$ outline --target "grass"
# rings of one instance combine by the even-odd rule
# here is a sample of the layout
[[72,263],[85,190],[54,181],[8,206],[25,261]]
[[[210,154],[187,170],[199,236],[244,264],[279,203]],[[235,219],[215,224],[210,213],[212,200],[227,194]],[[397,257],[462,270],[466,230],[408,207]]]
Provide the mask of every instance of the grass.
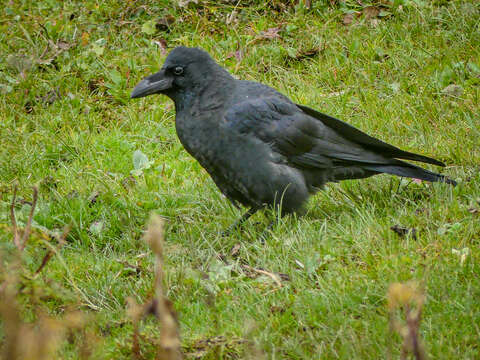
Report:
[[[88,315],[90,331],[97,337],[95,358],[131,358],[132,325],[125,311],[127,296],[143,303],[153,291],[153,256],[141,237],[151,211],[167,219],[165,288],[180,317],[183,351],[195,354],[198,341],[224,335],[226,341],[204,348],[204,358],[248,358],[255,351],[270,359],[362,359],[385,358],[391,345],[394,358],[399,358],[401,339],[389,333],[387,290],[391,283],[415,280],[424,286],[426,297],[420,330],[430,359],[470,359],[479,358],[480,190],[479,112],[480,104],[480,5],[475,1],[449,1],[395,0],[374,19],[367,18],[358,2],[313,1],[312,10],[287,2],[203,2],[182,7],[166,1],[23,1],[7,2],[0,15],[0,139],[0,243],[4,269],[13,262],[15,250],[8,213],[14,182],[20,184],[16,209],[19,225],[27,223],[32,185],[38,184],[40,194],[34,220],[34,231],[23,256],[24,268],[33,273],[52,241],[51,234],[72,223],[67,243],[35,280],[23,279],[23,291],[17,296],[27,322],[36,320],[35,307],[59,319],[71,307]],[[442,184],[419,184],[387,176],[332,184],[310,200],[306,217],[286,217],[274,225],[264,244],[260,236],[267,223],[263,215],[256,215],[243,229],[224,239],[217,234],[242,214],[224,200],[204,170],[183,150],[175,134],[173,105],[163,96],[129,101],[129,92],[142,77],[157,70],[165,58],[164,44],[170,49],[178,45],[201,46],[238,78],[260,81],[274,87],[298,102],[335,116],[405,150],[429,155],[448,164],[443,172],[460,182],[455,188]],[[142,324],[142,356],[151,359],[157,330],[152,319]],[[77,341],[71,339],[60,346],[59,358],[76,359],[82,353]],[[268,277],[246,271],[243,265],[289,275],[280,288]],[[134,171],[133,153],[138,150],[148,157],[150,167]],[[417,238],[399,236],[389,228],[394,225],[417,229]],[[279,37],[267,38],[261,33],[280,26]],[[346,13],[357,13],[350,25],[343,25]],[[252,339],[254,349],[235,340]],[[462,259],[454,250],[464,250],[469,253]],[[238,255],[230,252],[239,243]],[[160,20],[171,25],[154,25]]]

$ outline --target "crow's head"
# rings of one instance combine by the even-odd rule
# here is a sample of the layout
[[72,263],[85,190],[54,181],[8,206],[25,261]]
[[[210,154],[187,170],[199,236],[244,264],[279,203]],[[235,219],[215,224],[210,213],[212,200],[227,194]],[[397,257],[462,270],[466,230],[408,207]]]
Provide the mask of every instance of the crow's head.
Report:
[[217,77],[225,76],[226,71],[217,64],[210,56],[207,52],[197,48],[191,48],[180,46],[171,51],[162,67],[158,72],[148,76],[139,82],[131,94],[131,98],[138,98],[153,94],[164,94],[175,100],[181,95],[198,92],[208,85]]

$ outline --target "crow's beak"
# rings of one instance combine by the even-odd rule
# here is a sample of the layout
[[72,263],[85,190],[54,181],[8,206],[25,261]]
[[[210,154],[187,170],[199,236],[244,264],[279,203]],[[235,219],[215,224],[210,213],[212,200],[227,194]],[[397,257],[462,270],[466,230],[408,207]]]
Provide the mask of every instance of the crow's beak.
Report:
[[172,86],[173,78],[166,76],[165,72],[166,71],[162,70],[158,72],[147,77],[140,81],[137,85],[133,90],[130,97],[133,98],[138,98],[146,96],[153,94],[160,93],[168,89]]

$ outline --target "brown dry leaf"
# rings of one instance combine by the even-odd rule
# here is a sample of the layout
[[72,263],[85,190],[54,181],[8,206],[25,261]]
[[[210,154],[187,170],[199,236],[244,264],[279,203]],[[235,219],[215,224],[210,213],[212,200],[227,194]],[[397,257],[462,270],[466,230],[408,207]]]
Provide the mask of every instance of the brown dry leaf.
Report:
[[417,230],[414,228],[409,228],[403,227],[399,225],[395,225],[390,228],[390,229],[402,237],[409,235],[415,240],[417,239]]
[[270,307],[270,311],[273,313],[279,313],[281,314],[285,312],[286,311],[285,307],[281,306],[273,305]]
[[55,44],[57,48],[61,49],[62,50],[67,50],[73,46],[74,45],[63,40],[58,40],[56,44]]
[[280,27],[276,27],[272,28],[269,28],[265,31],[261,31],[259,35],[259,38],[262,39],[273,39],[280,38],[280,34],[278,33],[282,30],[281,29]]
[[354,14],[352,13],[351,13],[344,15],[344,16],[342,21],[345,26],[346,26],[350,25],[353,21],[354,17]]
[[232,248],[230,252],[230,255],[235,258],[239,256],[241,247],[240,243],[236,243]]
[[450,84],[441,91],[442,94],[447,95],[454,97],[461,97],[464,91],[463,87],[459,85],[454,84]]
[[81,36],[81,45],[83,46],[87,46],[89,43],[90,36],[89,33],[85,32],[83,32]]
[[380,9],[374,6],[369,6],[363,9],[363,13],[366,19],[372,19],[377,17],[380,13]]
[[38,96],[36,99],[48,105],[50,105],[54,103],[57,100],[61,98],[61,95],[59,89],[55,89],[48,92],[44,95],[42,96]]
[[157,45],[162,55],[166,55],[167,53],[167,41],[163,38],[162,38],[158,40],[154,40],[153,43]]
[[155,25],[157,30],[160,31],[168,31],[170,30],[170,26],[174,24],[176,20],[176,18],[172,15],[169,14],[162,18],[158,20],[156,24]]

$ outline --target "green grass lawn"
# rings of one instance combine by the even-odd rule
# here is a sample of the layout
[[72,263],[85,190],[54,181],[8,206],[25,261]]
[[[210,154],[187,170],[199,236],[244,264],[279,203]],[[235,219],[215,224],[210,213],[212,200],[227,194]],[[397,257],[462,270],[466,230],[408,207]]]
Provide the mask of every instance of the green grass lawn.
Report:
[[[365,9],[370,2],[314,0],[310,11],[292,1],[193,1],[183,7],[169,1],[53,1],[5,0],[0,12],[0,229],[1,281],[20,271],[17,300],[25,322],[41,322],[40,313],[59,319],[72,310],[80,310],[87,320],[86,331],[73,331],[61,344],[57,358],[68,359],[87,358],[84,342],[90,343],[95,359],[132,359],[132,324],[126,310],[128,297],[144,303],[153,293],[154,257],[142,238],[151,211],[167,220],[165,247],[165,289],[179,316],[182,346],[187,358],[364,359],[400,358],[402,338],[389,332],[388,285],[413,280],[422,286],[426,296],[420,329],[426,352],[431,359],[480,359],[480,5],[477,1],[413,0],[380,1],[386,6]],[[159,69],[169,50],[178,45],[202,47],[238,78],[264,82],[299,102],[339,118],[405,150],[428,155],[447,163],[446,169],[431,168],[458,180],[458,185],[419,183],[386,175],[331,185],[310,200],[306,216],[281,218],[263,239],[261,235],[269,220],[262,214],[255,215],[243,229],[223,238],[218,234],[241,215],[220,193],[201,166],[185,152],[175,134],[173,103],[159,95],[131,101],[128,94],[141,78]],[[20,228],[26,224],[35,183],[40,189],[33,225],[33,232],[22,258],[23,270],[14,270],[15,255],[9,211],[15,182],[19,184],[15,208]],[[153,359],[159,328],[151,316],[140,325],[141,358]],[[49,248],[58,244],[50,234],[60,232],[67,223],[73,225],[66,244],[35,279],[32,275]],[[390,229],[393,225],[416,229],[416,236],[400,236]],[[248,267],[282,275],[282,286]]]

